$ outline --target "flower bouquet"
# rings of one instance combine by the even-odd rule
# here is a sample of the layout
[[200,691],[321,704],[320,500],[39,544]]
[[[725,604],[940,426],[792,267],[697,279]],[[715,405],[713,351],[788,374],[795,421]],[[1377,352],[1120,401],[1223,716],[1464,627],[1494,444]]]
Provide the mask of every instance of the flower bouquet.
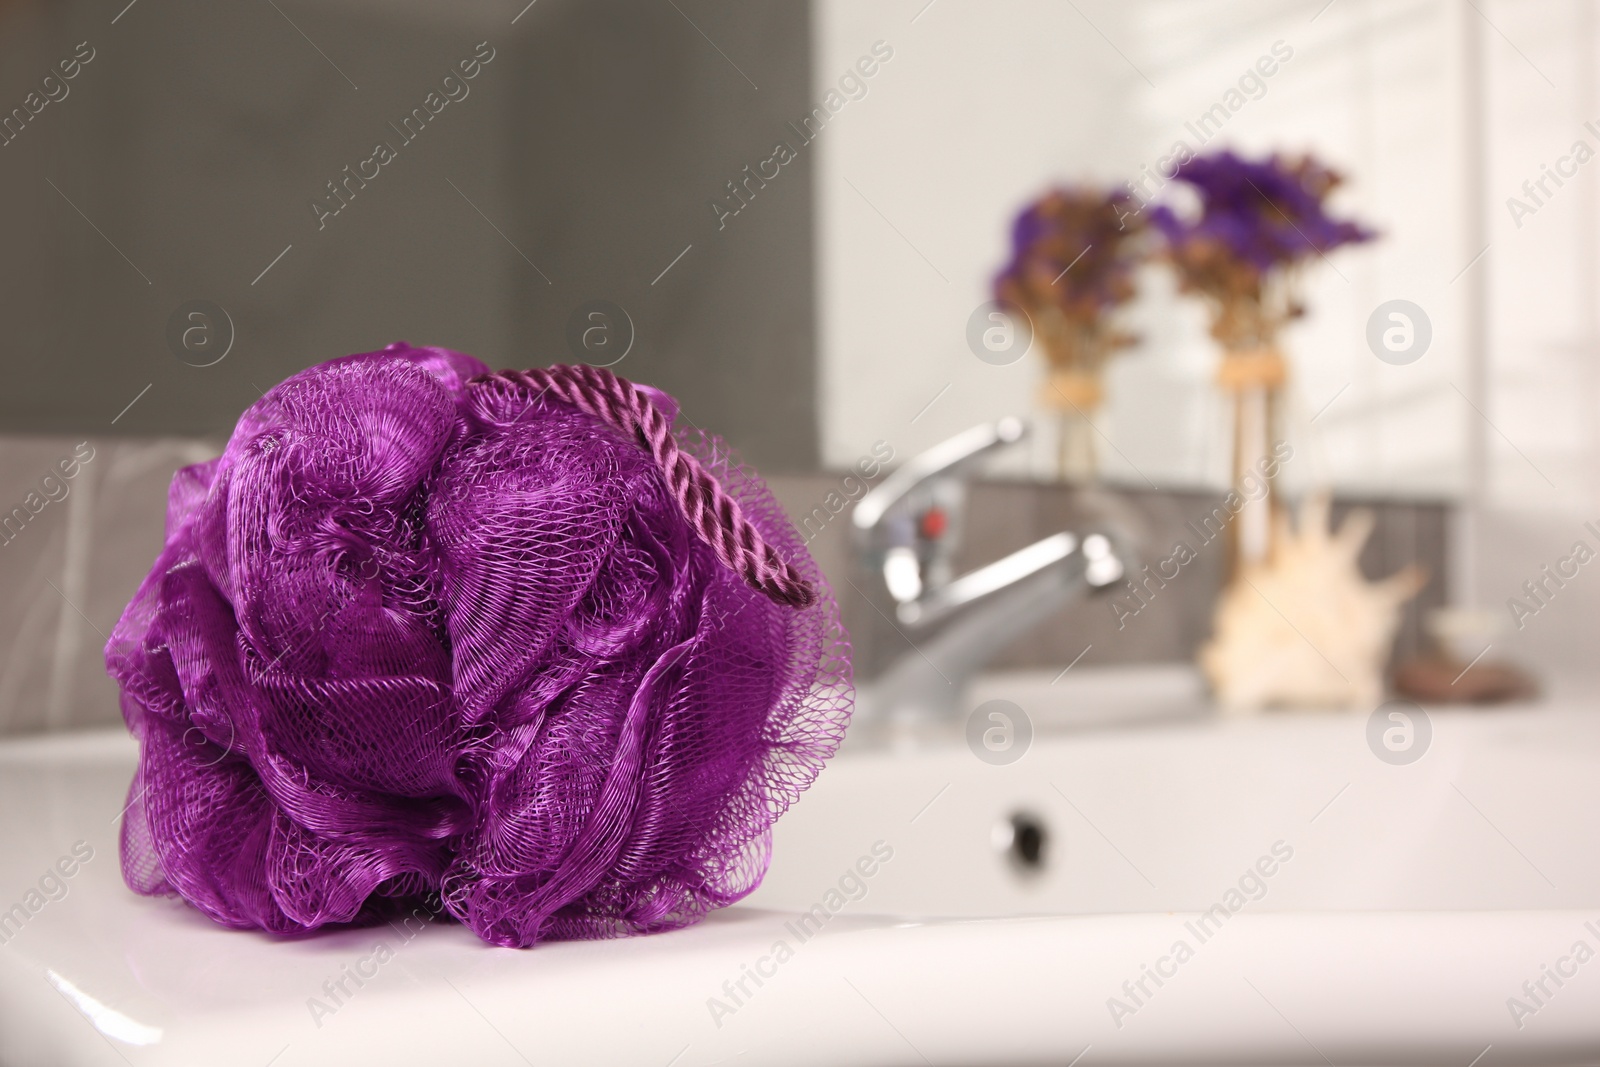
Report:
[[1061,414],[1059,464],[1062,477],[1073,481],[1092,481],[1096,467],[1092,416],[1103,400],[1102,369],[1111,356],[1137,339],[1117,326],[1112,314],[1135,295],[1134,274],[1145,253],[1144,222],[1138,217],[1132,195],[1071,186],[1048,192],[1021,212],[1013,225],[1011,259],[994,281],[995,300],[1014,306],[1028,315],[1050,369],[1043,388],[1043,401]]
[[[1234,485],[1268,453],[1281,435],[1281,394],[1288,374],[1279,339],[1283,326],[1305,313],[1297,291],[1303,266],[1340,246],[1372,240],[1377,233],[1356,222],[1330,216],[1325,203],[1343,177],[1310,155],[1294,157],[1274,153],[1261,160],[1249,160],[1226,150],[1185,160],[1174,176],[1198,194],[1198,211],[1181,214],[1165,204],[1152,210],[1152,224],[1164,239],[1165,255],[1177,271],[1181,290],[1202,296],[1212,308],[1211,332],[1223,349],[1218,381],[1234,398]],[[1233,568],[1269,555],[1273,510],[1271,494],[1240,515],[1233,534]]]

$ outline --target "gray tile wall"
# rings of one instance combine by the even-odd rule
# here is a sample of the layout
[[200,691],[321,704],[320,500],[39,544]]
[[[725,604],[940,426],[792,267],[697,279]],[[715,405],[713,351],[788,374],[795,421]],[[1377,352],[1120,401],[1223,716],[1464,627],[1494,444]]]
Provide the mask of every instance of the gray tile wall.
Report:
[[[107,635],[161,547],[166,488],[176,467],[214,456],[221,445],[182,440],[89,439],[94,455],[69,479],[43,481],[86,440],[80,437],[0,438],[0,521],[10,518],[0,534],[0,601],[9,609],[0,614],[0,734],[28,733],[118,722],[116,688],[105,675],[101,654]],[[24,525],[15,509],[28,516]]]
[[[1199,547],[1183,524],[1202,520],[1221,501],[1222,493],[1123,489],[1080,494],[1063,486],[1005,481],[981,481],[972,486],[958,568],[964,572],[1060,530],[1080,530],[1099,517],[1113,519],[1134,532],[1149,562],[1167,556],[1179,538]],[[994,667],[1064,667],[1091,645],[1083,663],[1132,663],[1188,660],[1210,633],[1212,607],[1223,582],[1224,557],[1220,539],[1180,572],[1151,604],[1121,626],[1106,597],[1071,607],[1011,646]],[[1425,647],[1422,621],[1428,610],[1445,603],[1448,507],[1440,503],[1336,500],[1332,517],[1336,525],[1353,506],[1371,507],[1378,522],[1360,560],[1367,577],[1383,577],[1414,561],[1428,570],[1429,583],[1407,607],[1396,645],[1397,659],[1414,655]],[[891,605],[877,576],[866,572],[850,547],[847,513],[840,514],[810,542],[810,548],[833,585],[854,646],[857,677],[870,677],[912,646],[909,638],[890,622]],[[838,475],[769,479],[792,516],[807,515],[840,485]]]
[[[160,548],[167,485],[175,468],[218,454],[220,442],[180,439],[90,438],[94,454],[69,481],[40,484],[84,439],[77,437],[0,437],[0,519],[19,507],[30,516],[0,533],[0,538],[0,687],[0,734],[34,733],[119,722],[116,690],[104,674],[101,651],[109,631]],[[1155,662],[1188,659],[1208,632],[1211,604],[1221,582],[1221,552],[1205,550],[1155,601],[1121,629],[1104,600],[1070,608],[1011,647],[995,664],[999,667],[1063,667],[1092,643],[1084,662]],[[1187,521],[1205,515],[1216,500],[1212,493],[1120,490],[1086,497],[1057,486],[995,481],[973,485],[961,567],[976,566],[1059,529],[1071,529],[1096,516],[1114,515],[1146,543],[1167,550]],[[1398,646],[1405,655],[1421,647],[1421,612],[1444,601],[1447,509],[1439,504],[1374,502],[1379,524],[1361,562],[1369,576],[1386,574],[1411,561],[1431,571],[1430,584],[1408,610]],[[869,677],[910,646],[886,618],[888,604],[875,577],[864,572],[849,546],[848,511],[842,511],[811,540],[810,549],[833,585],[854,643],[858,676]],[[806,515],[841,486],[842,475],[771,476],[770,486],[792,516]],[[1352,501],[1337,505],[1336,518]]]

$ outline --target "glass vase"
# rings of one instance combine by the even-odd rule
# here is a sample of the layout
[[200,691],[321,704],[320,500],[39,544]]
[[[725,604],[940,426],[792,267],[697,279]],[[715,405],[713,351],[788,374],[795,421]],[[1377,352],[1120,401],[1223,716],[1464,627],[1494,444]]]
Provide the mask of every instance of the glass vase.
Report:
[[1276,344],[1226,349],[1219,368],[1218,383],[1231,398],[1232,454],[1230,494],[1236,495],[1240,506],[1228,528],[1228,557],[1227,580],[1231,581],[1247,566],[1264,562],[1271,557],[1279,503],[1275,480],[1278,464],[1272,461],[1275,447],[1282,441],[1282,399],[1287,376],[1287,364]]

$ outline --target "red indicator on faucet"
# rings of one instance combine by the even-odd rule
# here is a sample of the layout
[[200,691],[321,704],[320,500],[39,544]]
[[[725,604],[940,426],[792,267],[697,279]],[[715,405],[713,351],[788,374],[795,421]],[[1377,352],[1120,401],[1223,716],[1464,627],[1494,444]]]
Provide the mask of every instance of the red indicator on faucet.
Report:
[[943,536],[948,527],[948,517],[942,508],[935,506],[925,511],[920,515],[918,528],[919,534],[924,540],[938,540]]

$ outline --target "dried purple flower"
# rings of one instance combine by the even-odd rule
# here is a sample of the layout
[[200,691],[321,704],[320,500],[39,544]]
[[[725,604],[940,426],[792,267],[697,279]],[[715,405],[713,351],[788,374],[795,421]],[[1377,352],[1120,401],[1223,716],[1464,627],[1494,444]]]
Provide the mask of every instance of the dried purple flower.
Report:
[[1334,218],[1324,207],[1330,192],[1342,182],[1342,175],[1308,155],[1291,157],[1275,153],[1257,162],[1227,150],[1186,160],[1174,176],[1194,189],[1201,199],[1199,216],[1186,219],[1165,204],[1152,211],[1152,225],[1161,233],[1184,289],[1211,297],[1221,306],[1214,331],[1225,344],[1260,343],[1269,339],[1282,322],[1302,312],[1291,296],[1280,293],[1276,309],[1269,289],[1303,262],[1346,244],[1371,241],[1378,233],[1354,221]]
[[1144,254],[1141,236],[1145,228],[1132,196],[1121,189],[1108,192],[1081,187],[1062,187],[1049,191],[1021,212],[1013,223],[1011,259],[995,280],[995,299],[1022,307],[1033,319],[1052,363],[1059,369],[1073,367],[1093,371],[1109,352],[1133,342],[1132,337],[1114,330],[1108,316],[1135,295],[1134,275]]

